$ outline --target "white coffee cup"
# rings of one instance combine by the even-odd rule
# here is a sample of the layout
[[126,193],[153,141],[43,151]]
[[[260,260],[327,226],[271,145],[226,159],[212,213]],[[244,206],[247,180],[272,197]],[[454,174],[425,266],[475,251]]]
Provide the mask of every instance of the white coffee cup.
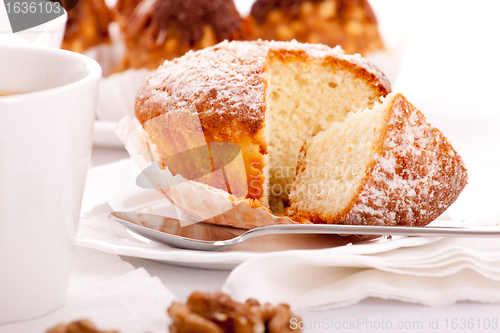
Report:
[[92,133],[99,80],[101,76],[101,68],[94,60],[79,54],[58,49],[11,45],[0,45],[0,94],[13,92],[18,94],[0,97],[0,324],[27,319],[45,314],[62,306],[65,301],[71,266],[71,260],[92,142]]

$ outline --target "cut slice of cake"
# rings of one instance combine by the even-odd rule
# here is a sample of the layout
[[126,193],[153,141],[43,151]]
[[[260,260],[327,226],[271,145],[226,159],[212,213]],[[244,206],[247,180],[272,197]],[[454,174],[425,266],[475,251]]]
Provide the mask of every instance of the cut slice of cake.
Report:
[[442,133],[427,122],[423,114],[419,111],[400,94],[389,94],[382,104],[376,104],[373,108],[351,113],[344,121],[335,123],[328,129],[319,133],[307,142],[302,148],[290,196],[290,206],[288,213],[298,220],[305,220],[318,223],[424,226],[438,217],[455,201],[467,183],[467,173],[462,159]]

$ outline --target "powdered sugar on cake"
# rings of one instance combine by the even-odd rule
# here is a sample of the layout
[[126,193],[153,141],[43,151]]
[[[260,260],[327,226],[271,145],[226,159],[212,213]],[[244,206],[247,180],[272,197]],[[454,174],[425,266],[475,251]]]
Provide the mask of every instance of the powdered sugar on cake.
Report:
[[370,178],[364,185],[358,201],[352,208],[346,221],[351,224],[412,225],[424,225],[438,217],[455,200],[468,179],[462,159],[458,156],[442,133],[428,123],[420,112],[400,96],[396,96],[393,103],[384,144],[380,152],[375,155],[373,169],[370,174]]

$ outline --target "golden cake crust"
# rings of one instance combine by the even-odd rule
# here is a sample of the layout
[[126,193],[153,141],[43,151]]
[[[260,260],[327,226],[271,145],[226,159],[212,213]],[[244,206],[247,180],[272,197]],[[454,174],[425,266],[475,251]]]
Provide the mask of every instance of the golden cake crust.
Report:
[[[381,137],[381,143],[373,161],[367,168],[366,174],[357,194],[344,210],[337,213],[326,211],[308,211],[304,209],[297,211],[293,201],[290,211],[293,220],[300,221],[306,220],[316,223],[424,226],[438,217],[456,200],[467,183],[467,173],[463,160],[442,133],[427,122],[423,114],[419,111],[401,94],[396,94],[392,102],[391,109],[386,120],[387,124]],[[306,169],[307,143],[300,154],[296,178]]]
[[[390,93],[390,84],[386,77],[374,66],[359,55],[344,55],[340,48],[333,49],[323,45],[304,44],[296,42],[273,42],[257,41],[255,42],[226,42],[195,52],[191,52],[180,58],[166,62],[149,78],[136,97],[135,107],[136,117],[151,137],[158,150],[168,156],[179,152],[177,148],[168,147],[164,139],[160,138],[161,124],[151,124],[149,121],[161,115],[167,115],[170,128],[177,128],[180,137],[186,130],[187,118],[200,122],[207,142],[230,142],[238,144],[242,150],[249,184],[248,188],[255,188],[264,184],[264,173],[256,165],[265,165],[263,159],[268,147],[263,133],[266,107],[265,98],[266,81],[265,74],[267,63],[274,59],[289,61],[300,59],[325,66],[325,70],[342,68],[371,83],[382,97]],[[266,191],[260,190],[246,196],[251,199],[261,199]],[[185,149],[196,147],[195,143],[185,142]]]

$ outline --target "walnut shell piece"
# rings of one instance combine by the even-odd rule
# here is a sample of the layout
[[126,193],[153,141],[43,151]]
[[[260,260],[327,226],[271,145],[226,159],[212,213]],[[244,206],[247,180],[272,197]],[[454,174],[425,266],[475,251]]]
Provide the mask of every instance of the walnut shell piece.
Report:
[[299,318],[292,313],[288,305],[284,304],[280,304],[275,307],[267,303],[262,306],[256,299],[250,299],[243,303],[239,303],[232,300],[230,296],[220,292],[209,293],[205,292],[193,292],[185,305],[178,302],[173,303],[168,312],[173,321],[172,325],[169,327],[171,332],[177,333],[192,332],[202,332],[213,333],[224,332],[247,333],[275,333],[292,332],[290,322],[292,318]]

